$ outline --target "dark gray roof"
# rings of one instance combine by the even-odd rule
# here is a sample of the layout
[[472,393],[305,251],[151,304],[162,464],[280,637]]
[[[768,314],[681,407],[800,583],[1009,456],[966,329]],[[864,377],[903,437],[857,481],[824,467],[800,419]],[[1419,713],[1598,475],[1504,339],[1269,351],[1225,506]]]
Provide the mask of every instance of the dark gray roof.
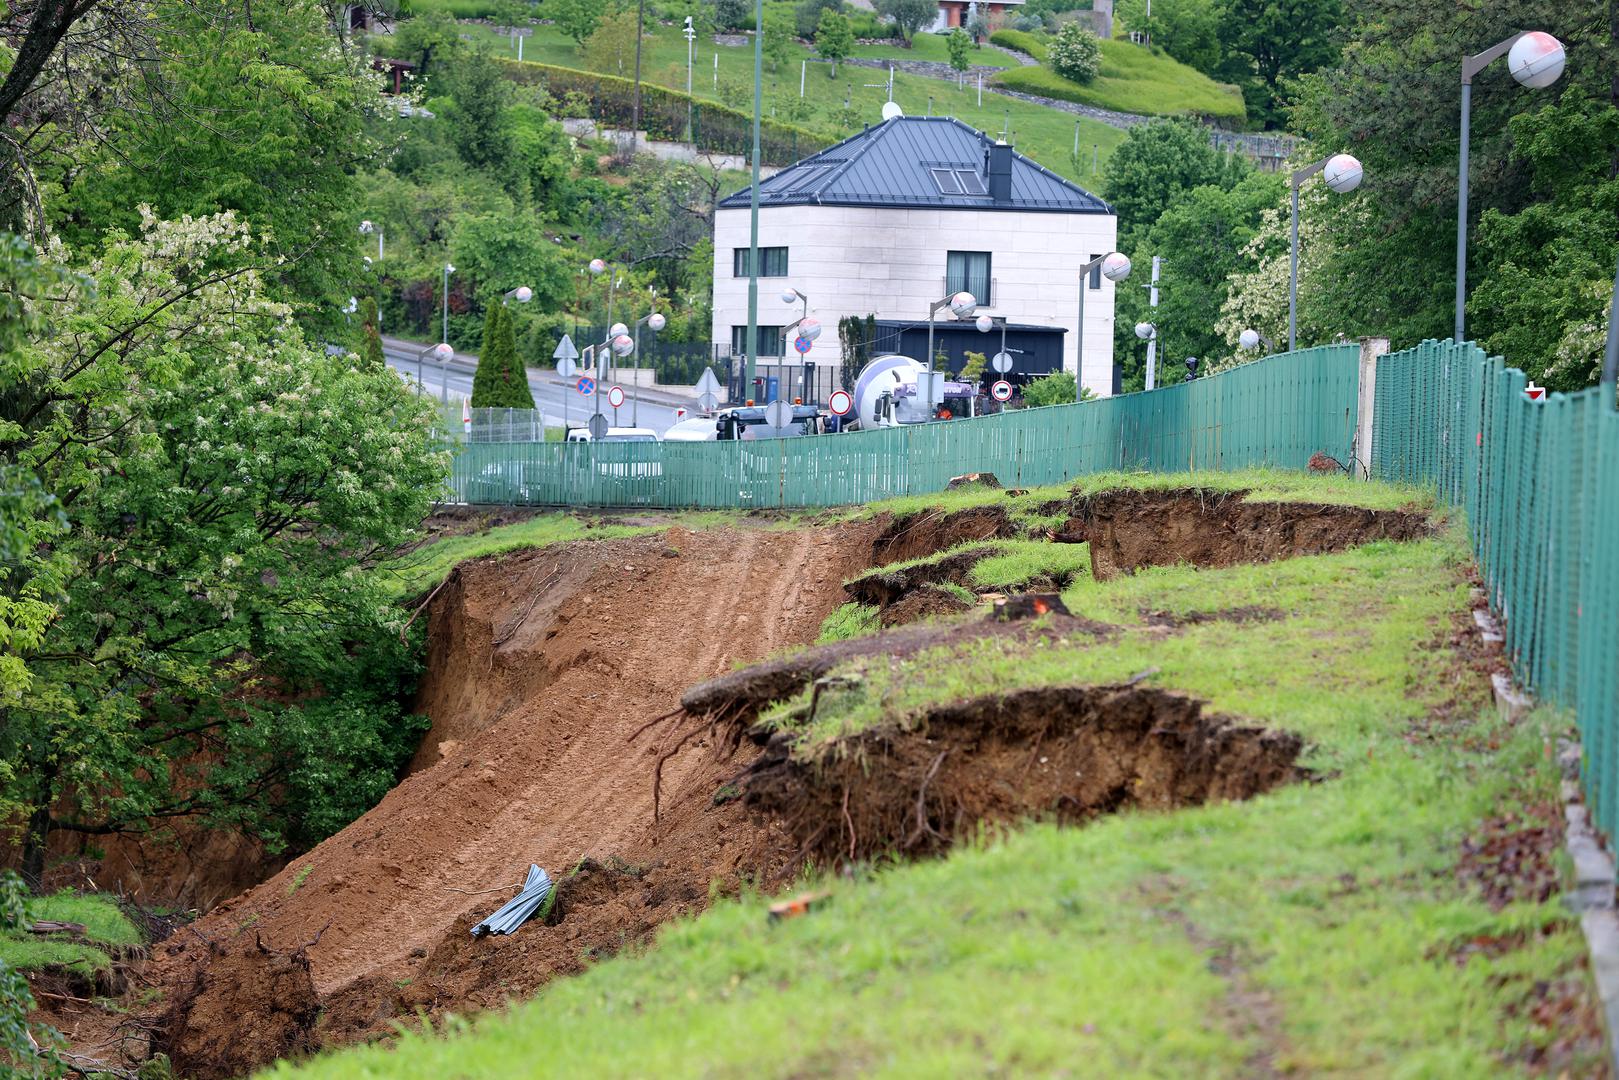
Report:
[[[1106,202],[1020,154],[1012,153],[1010,198],[997,201],[987,193],[986,154],[994,140],[965,123],[950,117],[897,117],[867,129],[835,145],[793,164],[760,184],[760,207],[809,204],[1112,214]],[[979,194],[944,192],[934,170],[975,172],[978,182],[965,178],[948,186],[985,191]],[[750,205],[749,188],[722,199],[721,208],[744,208]]]

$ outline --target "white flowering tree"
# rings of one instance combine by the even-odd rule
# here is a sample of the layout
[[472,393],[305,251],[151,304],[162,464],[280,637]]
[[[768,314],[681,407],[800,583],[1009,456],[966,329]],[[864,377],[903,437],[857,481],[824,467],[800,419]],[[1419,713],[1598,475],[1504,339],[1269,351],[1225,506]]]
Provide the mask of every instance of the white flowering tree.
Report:
[[1075,22],[1065,22],[1060,28],[1047,49],[1048,63],[1055,73],[1076,83],[1089,83],[1099,74],[1101,62],[1101,50],[1097,34]]
[[[0,358],[0,449],[8,463],[54,496],[53,514],[33,517],[48,557],[9,567],[4,592],[50,604],[51,616],[20,658],[23,684],[0,705],[0,815],[25,823],[25,871],[38,873],[48,833],[150,832],[184,816],[244,825],[273,843],[322,836],[371,805],[392,784],[420,726],[400,714],[415,662],[399,636],[400,614],[361,566],[408,537],[441,489],[448,460],[435,443],[432,406],[411,395],[395,374],[304,341],[285,308],[262,295],[263,242],[230,213],[163,224],[147,215],[138,237],[113,236],[89,265],[30,296],[11,294],[20,309],[45,314],[41,330]],[[59,244],[45,254],[48,265],[72,265]]]

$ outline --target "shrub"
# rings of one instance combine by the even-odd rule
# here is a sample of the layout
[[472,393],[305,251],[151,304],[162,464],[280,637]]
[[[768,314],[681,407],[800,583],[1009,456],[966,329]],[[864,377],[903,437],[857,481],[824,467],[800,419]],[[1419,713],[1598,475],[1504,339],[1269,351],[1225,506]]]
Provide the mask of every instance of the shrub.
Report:
[[1066,23],[1060,29],[1048,50],[1048,62],[1054,73],[1078,83],[1089,83],[1099,74],[1101,65],[1101,51],[1099,39],[1093,32],[1075,23]]
[[1018,30],[1002,29],[994,32],[990,37],[991,43],[1026,54],[1038,61],[1044,62],[1047,58],[1047,48],[1034,34]]
[[[1034,380],[1024,387],[1022,396],[1024,404],[1029,407],[1037,407],[1062,404],[1071,404],[1075,402],[1076,377],[1073,373],[1061,370]],[[1087,387],[1080,393],[1079,400],[1090,400],[1096,397],[1095,393]]]

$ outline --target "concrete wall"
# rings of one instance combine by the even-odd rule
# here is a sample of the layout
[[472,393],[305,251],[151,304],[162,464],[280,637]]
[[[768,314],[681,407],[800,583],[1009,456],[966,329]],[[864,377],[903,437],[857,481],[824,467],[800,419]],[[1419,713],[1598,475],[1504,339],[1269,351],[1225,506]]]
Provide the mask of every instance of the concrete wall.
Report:
[[[782,326],[800,317],[801,305],[783,303],[779,294],[791,286],[810,298],[810,313],[825,329],[809,356],[815,363],[837,365],[842,351],[836,334],[838,319],[851,315],[925,322],[930,303],[944,296],[947,251],[991,251],[992,297],[979,311],[1025,323],[1064,327],[1064,369],[1074,370],[1079,278],[1075,268],[1084,258],[1114,250],[1117,220],[1112,215],[970,210],[941,210],[816,206],[760,207],[760,247],[788,247],[788,276],[759,279],[758,323]],[[716,217],[713,341],[729,344],[732,327],[747,323],[747,278],[733,275],[733,250],[749,244],[749,211],[744,208],[719,210]],[[1115,285],[1103,279],[1101,288],[1087,292],[1083,385],[1105,396],[1112,386],[1112,334]]]

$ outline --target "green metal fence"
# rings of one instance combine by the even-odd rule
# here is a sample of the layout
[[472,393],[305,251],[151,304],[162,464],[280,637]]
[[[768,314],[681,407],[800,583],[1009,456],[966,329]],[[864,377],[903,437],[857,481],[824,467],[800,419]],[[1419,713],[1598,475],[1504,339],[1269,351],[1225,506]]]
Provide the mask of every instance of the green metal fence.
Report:
[[1232,469],[1264,465],[1301,469],[1318,450],[1347,462],[1356,420],[1358,346],[1324,346],[1276,356],[1195,382],[1073,405],[1015,411],[987,417],[879,430],[785,439],[695,443],[468,444],[459,449],[451,480],[458,498],[465,502],[544,505],[712,508],[833,506],[939,491],[954,476],[973,471],[992,471],[1009,487],[1059,483],[1087,473],[1124,468],[1163,470]]
[[1595,389],[1534,402],[1524,397],[1525,375],[1471,345],[1435,341],[1379,359],[1376,372],[1372,468],[1378,478],[1436,485],[1442,498],[1466,509],[1473,547],[1492,608],[1503,617],[1507,653],[1517,681],[1541,698],[1574,709],[1582,736],[1586,785],[1596,821],[1610,836],[1619,835],[1619,412]]

